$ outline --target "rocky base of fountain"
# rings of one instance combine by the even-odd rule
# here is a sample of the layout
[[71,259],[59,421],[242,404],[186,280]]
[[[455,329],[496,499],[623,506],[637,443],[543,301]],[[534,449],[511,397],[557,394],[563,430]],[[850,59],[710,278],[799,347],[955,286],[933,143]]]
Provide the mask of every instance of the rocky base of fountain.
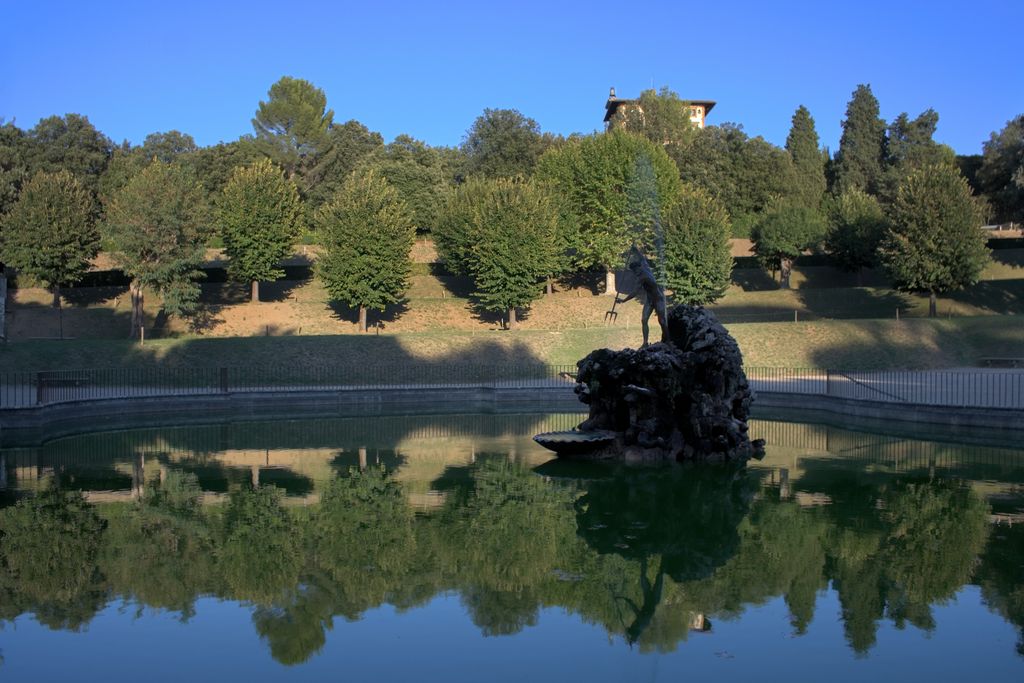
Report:
[[578,363],[576,394],[590,407],[589,418],[578,427],[578,433],[597,432],[614,437],[602,439],[593,449],[576,449],[563,455],[583,459],[618,459],[637,462],[668,461],[739,462],[763,455],[763,440],[750,441],[747,426],[752,398],[737,343],[714,316],[703,308],[678,305],[668,315],[669,342],[656,343],[637,350],[596,350]]

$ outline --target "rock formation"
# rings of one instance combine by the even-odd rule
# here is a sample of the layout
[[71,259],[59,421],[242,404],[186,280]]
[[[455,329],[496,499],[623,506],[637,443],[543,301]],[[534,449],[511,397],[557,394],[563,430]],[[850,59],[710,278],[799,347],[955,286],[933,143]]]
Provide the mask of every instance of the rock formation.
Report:
[[596,350],[578,363],[576,392],[582,402],[590,406],[590,416],[577,428],[584,432],[604,430],[617,434],[614,443],[580,456],[590,458],[622,458],[628,461],[676,460],[680,461],[743,462],[763,452],[763,441],[750,441],[747,431],[752,395],[742,368],[742,357],[735,341],[711,313],[702,308],[678,305],[668,315],[668,341],[645,346],[637,350]]

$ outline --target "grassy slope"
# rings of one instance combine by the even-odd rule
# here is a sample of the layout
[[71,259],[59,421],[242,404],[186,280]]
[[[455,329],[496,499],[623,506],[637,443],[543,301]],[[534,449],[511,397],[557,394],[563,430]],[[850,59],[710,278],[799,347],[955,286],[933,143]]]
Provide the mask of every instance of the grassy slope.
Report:
[[[496,332],[433,332],[358,336],[352,335],[215,338],[184,338],[149,341],[143,346],[123,340],[91,340],[12,342],[0,348],[0,371],[98,367],[164,365],[180,366],[259,365],[283,366],[346,363],[399,365],[416,361],[428,364],[543,362],[570,365],[594,348],[636,346],[641,342],[638,328],[606,327],[577,330]],[[950,367],[976,364],[979,357],[1008,355],[1008,349],[1024,349],[1024,326],[1014,317],[989,316],[943,320],[854,320],[789,323],[743,323],[727,325],[739,343],[748,366],[799,367],[825,367],[849,369]]]
[[[496,319],[475,315],[464,281],[434,275],[432,265],[417,263],[407,307],[383,318],[380,335],[355,336],[355,313],[331,307],[317,280],[264,284],[264,298],[271,300],[254,307],[246,304],[247,287],[229,284],[208,285],[204,297],[213,305],[214,326],[202,335],[149,341],[142,347],[124,340],[129,312],[127,298],[114,289],[70,292],[64,313],[64,330],[74,341],[49,341],[30,338],[56,335],[56,311],[49,307],[49,294],[41,290],[16,290],[12,297],[7,328],[13,341],[0,348],[0,370],[97,367],[127,364],[211,365],[372,363],[443,362],[505,363],[535,360],[558,364],[573,363],[594,348],[639,345],[639,307],[634,301],[617,307],[618,317],[610,326],[604,317],[613,300],[580,286],[537,300],[515,333],[499,332]],[[730,291],[714,309],[740,342],[748,366],[858,368],[893,367],[943,367],[975,364],[980,356],[1024,355],[1024,327],[1015,316],[1024,313],[1024,248],[996,251],[978,286],[939,299],[940,320],[921,320],[927,309],[926,298],[890,291],[874,272],[859,276],[813,266],[796,268],[793,290],[779,291],[766,273],[752,269],[736,269]],[[154,317],[159,301],[149,296],[147,306]],[[186,331],[173,319],[169,331],[178,334]],[[896,309],[904,320],[895,321]]]

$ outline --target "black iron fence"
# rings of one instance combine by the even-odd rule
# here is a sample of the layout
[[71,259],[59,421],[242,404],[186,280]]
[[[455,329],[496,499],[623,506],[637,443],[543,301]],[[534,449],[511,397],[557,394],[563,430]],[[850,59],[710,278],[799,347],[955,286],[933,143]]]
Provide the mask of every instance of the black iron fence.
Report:
[[[15,409],[82,401],[151,397],[198,396],[239,393],[334,391],[369,389],[437,389],[475,387],[515,388],[572,387],[576,368],[572,365],[510,364],[494,365],[466,364],[295,366],[283,365],[267,367],[166,368],[129,368],[0,373],[0,409]],[[746,372],[754,391],[822,396],[900,404],[1024,409],[1024,370],[975,369],[911,371],[850,371],[748,367]]]

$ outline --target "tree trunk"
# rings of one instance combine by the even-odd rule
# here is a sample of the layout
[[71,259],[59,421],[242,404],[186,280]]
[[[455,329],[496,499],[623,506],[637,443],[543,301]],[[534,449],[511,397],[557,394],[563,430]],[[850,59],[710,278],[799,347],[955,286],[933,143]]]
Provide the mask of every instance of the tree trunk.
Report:
[[52,302],[53,307],[57,309],[58,317],[58,335],[59,339],[63,340],[63,313],[61,305],[60,285],[54,285],[51,290],[52,296],[53,297]]
[[254,279],[251,283],[251,303],[259,303],[259,281]]
[[546,294],[548,295],[552,295],[553,293],[553,283],[551,279],[548,279],[546,283]]
[[790,289],[790,279],[793,261],[793,259],[784,256],[780,258],[780,288],[785,289]]
[[929,293],[929,317],[933,318],[937,317],[937,296],[935,291],[931,290]]
[[616,295],[615,282],[615,274],[613,269],[610,266],[606,271],[606,277],[605,290],[604,294],[614,296]]
[[143,289],[139,280],[133,280],[130,285],[131,313],[131,332],[130,337],[134,339],[140,337],[140,329],[144,323],[144,315],[143,311],[144,299]]
[[359,331],[365,333],[367,330],[367,310],[366,306],[360,305],[359,308],[359,318],[358,323]]
[[509,329],[515,329],[517,326],[516,311],[515,307],[510,307],[508,310]]

